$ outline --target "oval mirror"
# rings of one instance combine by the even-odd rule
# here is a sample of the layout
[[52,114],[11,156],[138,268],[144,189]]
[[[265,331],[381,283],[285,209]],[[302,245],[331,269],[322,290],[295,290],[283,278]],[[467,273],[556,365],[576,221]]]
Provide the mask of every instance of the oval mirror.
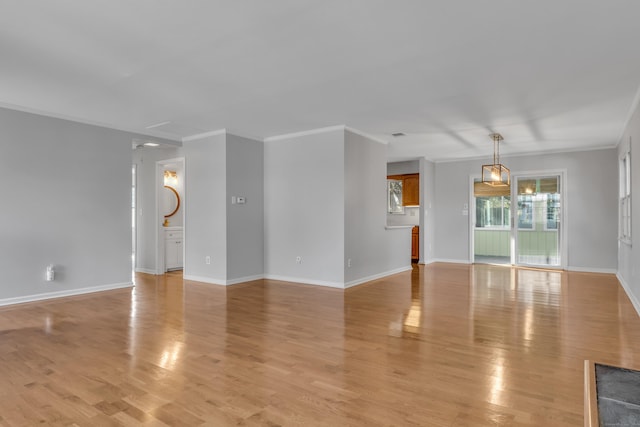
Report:
[[180,207],[180,197],[177,191],[173,187],[164,185],[164,188],[170,191],[168,207],[167,209],[168,213],[163,216],[166,218],[168,218],[176,214]]

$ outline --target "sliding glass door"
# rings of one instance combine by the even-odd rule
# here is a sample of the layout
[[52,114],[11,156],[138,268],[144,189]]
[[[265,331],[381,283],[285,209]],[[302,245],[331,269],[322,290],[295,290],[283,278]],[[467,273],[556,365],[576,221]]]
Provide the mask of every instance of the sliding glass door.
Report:
[[514,225],[515,236],[515,264],[529,266],[552,267],[561,267],[561,207],[561,188],[560,175],[553,175],[549,176],[519,176],[514,179],[516,209]]
[[482,183],[477,179],[473,181],[474,209],[472,220],[473,262],[480,263],[514,264],[524,266],[560,268],[563,266],[562,259],[562,230],[561,215],[562,211],[561,174],[535,175],[512,176],[511,186],[493,187]]

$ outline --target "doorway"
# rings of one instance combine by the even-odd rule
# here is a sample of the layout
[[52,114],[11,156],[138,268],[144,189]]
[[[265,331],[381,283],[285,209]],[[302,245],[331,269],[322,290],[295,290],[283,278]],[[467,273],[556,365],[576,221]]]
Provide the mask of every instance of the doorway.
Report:
[[514,175],[510,186],[500,187],[492,187],[482,183],[479,178],[472,178],[472,206],[470,242],[471,241],[472,262],[548,268],[564,268],[566,258],[563,220],[563,194],[564,172],[525,173]]
[[473,184],[472,219],[473,263],[502,264],[512,264],[511,249],[511,225],[512,209],[510,187],[491,187],[482,183],[480,178],[475,178]]
[[186,198],[185,197],[185,163],[184,158],[174,158],[158,161],[156,165],[156,216],[157,220],[156,255],[157,274],[163,274],[169,271],[184,271],[184,256],[185,244],[184,235]]
[[562,234],[560,217],[562,204],[560,175],[550,175],[546,176],[517,176],[514,181],[515,199],[517,205],[515,231],[515,265],[558,268],[562,266],[561,248]]

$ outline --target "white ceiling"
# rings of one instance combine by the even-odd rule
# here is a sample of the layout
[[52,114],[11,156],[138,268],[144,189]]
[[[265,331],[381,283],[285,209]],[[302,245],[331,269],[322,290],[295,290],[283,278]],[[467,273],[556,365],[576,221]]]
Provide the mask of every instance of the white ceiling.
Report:
[[[500,151],[506,154],[612,147],[618,142],[640,84],[640,1],[632,0],[458,0],[316,0],[228,0],[106,0],[10,1],[3,1],[0,17],[0,105],[176,139],[222,128],[260,138],[343,124],[390,142],[390,159],[405,159],[423,156],[433,160],[490,156],[492,148],[488,134],[499,131],[505,138]],[[395,138],[389,134],[403,131],[407,136]]]

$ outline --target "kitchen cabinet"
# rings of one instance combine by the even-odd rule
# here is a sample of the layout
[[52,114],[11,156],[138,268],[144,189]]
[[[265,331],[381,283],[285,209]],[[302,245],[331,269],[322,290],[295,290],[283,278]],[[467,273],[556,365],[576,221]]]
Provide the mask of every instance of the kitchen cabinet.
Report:
[[412,230],[412,240],[411,238],[412,244],[411,257],[412,261],[416,261],[416,263],[419,259],[419,226],[414,226]]
[[417,206],[420,204],[419,191],[419,174],[410,174],[406,175],[403,175],[403,206]]
[[165,230],[165,271],[181,269],[183,268],[183,231],[177,227],[172,227],[172,229]]
[[387,176],[387,179],[396,180],[402,180],[402,206],[419,206],[420,202],[419,174],[404,174],[402,175],[391,175]]

